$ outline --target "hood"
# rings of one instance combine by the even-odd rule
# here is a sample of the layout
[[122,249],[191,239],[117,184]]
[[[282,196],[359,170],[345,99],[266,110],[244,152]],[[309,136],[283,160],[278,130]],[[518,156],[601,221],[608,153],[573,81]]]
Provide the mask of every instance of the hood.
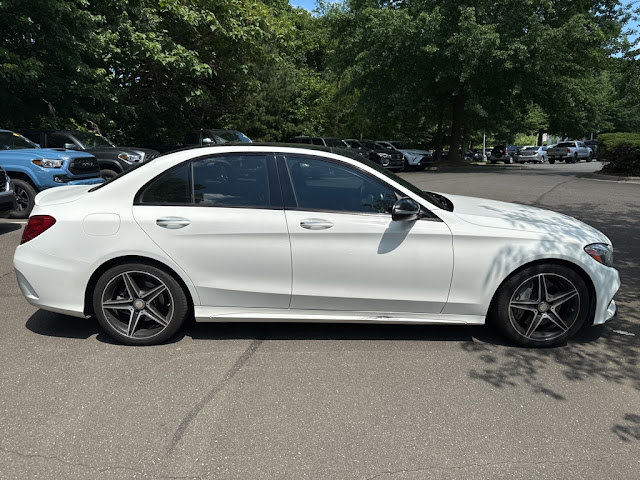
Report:
[[417,155],[429,155],[433,154],[430,151],[418,149],[401,149],[399,150],[403,153]]
[[159,153],[159,151],[152,149],[148,148],[134,147],[126,146],[119,147],[123,151],[140,154],[144,154],[146,158],[146,156]]
[[26,160],[30,160],[40,158],[44,158],[60,160],[65,160],[73,158],[82,158],[93,157],[90,153],[79,151],[63,149],[45,148],[29,148],[27,149],[3,150],[0,151],[0,156],[15,158],[22,158]]
[[522,231],[531,231],[550,235],[556,238],[562,236],[581,240],[587,243],[604,243],[611,244],[610,240],[602,233],[596,229],[572,217],[548,210],[518,204],[464,196],[444,194],[454,205],[454,214],[466,222],[479,226]]
[[72,202],[86,195],[88,191],[97,185],[69,185],[47,189],[37,194],[35,200],[36,205],[41,206],[47,206],[68,203]]
[[90,152],[99,157],[104,157],[115,158],[122,153],[139,156],[142,161],[149,155],[160,153],[158,151],[151,149],[123,146],[111,147],[103,146],[101,147],[90,148],[84,151]]

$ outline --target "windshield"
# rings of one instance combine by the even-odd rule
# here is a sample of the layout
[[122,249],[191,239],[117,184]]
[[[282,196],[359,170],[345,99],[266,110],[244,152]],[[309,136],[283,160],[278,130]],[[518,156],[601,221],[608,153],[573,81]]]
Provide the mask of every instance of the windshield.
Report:
[[331,147],[348,148],[344,141],[334,138],[324,138],[325,142],[327,146]]
[[557,147],[575,147],[575,143],[573,142],[562,142],[557,145]]
[[0,132],[0,150],[28,149],[33,148],[38,148],[36,145],[24,137],[16,133],[12,132]]
[[410,145],[408,143],[396,141],[392,141],[394,142],[388,142],[392,145],[397,149],[401,150],[404,149],[411,149]]
[[79,142],[83,144],[84,148],[112,147],[116,146],[104,137],[98,134],[87,132],[78,132],[73,132],[73,135]]
[[245,135],[241,132],[237,131],[213,131],[216,135],[226,142],[233,142],[252,143],[251,139]]

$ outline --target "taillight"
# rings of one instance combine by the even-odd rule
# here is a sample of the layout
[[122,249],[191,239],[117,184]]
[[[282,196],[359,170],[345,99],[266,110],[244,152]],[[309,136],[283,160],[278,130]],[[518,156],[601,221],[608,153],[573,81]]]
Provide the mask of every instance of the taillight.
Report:
[[28,223],[25,228],[23,232],[22,237],[20,244],[23,244],[31,240],[39,235],[48,229],[56,223],[56,221],[54,217],[47,215],[36,215],[31,217],[30,216]]
[[568,154],[571,153],[571,149],[569,148],[567,148],[567,152]]

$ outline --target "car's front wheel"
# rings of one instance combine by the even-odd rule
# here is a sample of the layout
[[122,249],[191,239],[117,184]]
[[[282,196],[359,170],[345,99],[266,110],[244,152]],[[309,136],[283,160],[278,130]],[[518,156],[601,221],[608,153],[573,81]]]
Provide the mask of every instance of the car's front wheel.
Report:
[[103,180],[106,181],[118,175],[118,171],[117,173],[116,171],[111,169],[106,168],[100,170],[100,175]]
[[533,266],[520,271],[508,278],[500,288],[492,305],[492,319],[500,331],[509,339],[518,345],[528,347],[551,347],[563,344],[582,327],[589,313],[590,304],[588,290],[584,280],[577,272],[567,266],[556,264],[544,264]]
[[93,309],[99,323],[109,336],[122,343],[133,345],[151,345],[164,342],[176,334],[184,322],[189,310],[189,306],[185,291],[175,278],[164,270],[152,265],[141,263],[129,263],[112,267],[100,276],[93,292]]

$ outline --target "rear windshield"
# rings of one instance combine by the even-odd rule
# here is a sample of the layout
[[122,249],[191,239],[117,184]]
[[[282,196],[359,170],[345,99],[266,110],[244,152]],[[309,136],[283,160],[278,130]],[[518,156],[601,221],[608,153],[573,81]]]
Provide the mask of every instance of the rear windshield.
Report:
[[575,143],[573,142],[562,142],[557,145],[557,147],[575,147]]
[[79,142],[83,144],[85,148],[113,147],[115,146],[108,140],[104,137],[98,134],[87,132],[74,132],[73,134]]

